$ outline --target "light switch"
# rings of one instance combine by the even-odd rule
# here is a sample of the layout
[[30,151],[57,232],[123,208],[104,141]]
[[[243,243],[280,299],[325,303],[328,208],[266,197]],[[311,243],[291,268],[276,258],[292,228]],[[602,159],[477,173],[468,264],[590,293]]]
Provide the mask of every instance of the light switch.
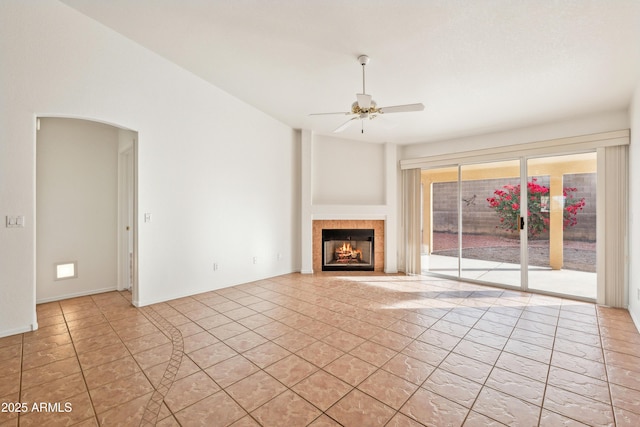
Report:
[[10,215],[6,216],[6,227],[9,228],[23,228],[25,225],[25,217],[20,215]]

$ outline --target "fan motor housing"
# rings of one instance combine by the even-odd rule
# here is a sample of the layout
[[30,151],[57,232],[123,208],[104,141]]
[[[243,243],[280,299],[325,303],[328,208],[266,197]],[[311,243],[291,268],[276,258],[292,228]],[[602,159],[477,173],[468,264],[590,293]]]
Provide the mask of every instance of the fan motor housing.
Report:
[[359,106],[357,101],[352,104],[351,109],[351,114],[357,114],[378,113],[377,105],[375,101],[371,99],[370,107],[366,109],[364,109]]

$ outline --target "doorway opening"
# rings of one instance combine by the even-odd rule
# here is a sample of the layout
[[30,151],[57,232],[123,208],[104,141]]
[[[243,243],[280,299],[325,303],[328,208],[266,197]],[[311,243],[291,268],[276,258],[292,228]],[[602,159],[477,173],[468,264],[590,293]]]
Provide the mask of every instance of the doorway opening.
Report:
[[[137,132],[94,121],[59,117],[38,117],[36,141],[36,302],[41,303],[116,290],[129,293],[133,302],[137,300],[137,226],[136,222],[137,188]],[[57,279],[55,266],[61,263],[73,263],[75,273],[64,280]]]
[[118,175],[118,197],[119,201],[118,208],[118,290],[130,293],[131,301],[137,301],[137,289],[136,285],[137,271],[137,225],[136,221],[137,215],[137,176],[136,172],[137,158],[137,133],[125,134],[121,138],[119,142]]

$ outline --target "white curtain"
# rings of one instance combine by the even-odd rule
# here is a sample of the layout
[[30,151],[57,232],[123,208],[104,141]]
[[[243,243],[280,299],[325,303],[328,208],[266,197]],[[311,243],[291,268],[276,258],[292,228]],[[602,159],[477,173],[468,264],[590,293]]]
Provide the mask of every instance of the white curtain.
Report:
[[[628,161],[627,157],[628,145],[606,147],[604,150],[599,150],[599,158],[604,153],[604,162],[601,158],[598,166],[604,165],[604,253],[597,256],[605,258],[598,266],[604,266],[604,271],[598,271],[599,285],[599,295],[598,302],[614,307],[627,307],[628,303],[627,286],[628,278],[627,274],[628,260]],[[604,291],[604,298],[601,297]],[[602,173],[598,169],[598,174]]]
[[421,274],[421,168],[403,170],[403,218],[404,232],[405,274]]

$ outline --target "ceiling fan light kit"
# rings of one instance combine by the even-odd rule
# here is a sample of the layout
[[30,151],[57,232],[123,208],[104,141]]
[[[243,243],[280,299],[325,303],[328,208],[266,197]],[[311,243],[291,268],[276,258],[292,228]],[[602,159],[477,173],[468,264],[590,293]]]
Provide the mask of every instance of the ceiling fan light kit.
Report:
[[[370,58],[366,55],[361,55],[357,58],[362,68],[362,93],[356,93],[356,101],[351,105],[351,109],[347,112],[325,113],[317,113],[311,114],[312,116],[319,115],[342,115],[353,116],[346,122],[341,125],[332,132],[337,133],[341,132],[348,128],[354,120],[363,120],[367,119],[371,120],[383,114],[406,112],[423,111],[425,106],[421,103],[398,105],[399,106],[381,107],[378,108],[376,103],[372,98],[372,96],[366,93],[365,81],[365,66],[370,63]],[[364,127],[362,124],[360,132],[364,133]]]

